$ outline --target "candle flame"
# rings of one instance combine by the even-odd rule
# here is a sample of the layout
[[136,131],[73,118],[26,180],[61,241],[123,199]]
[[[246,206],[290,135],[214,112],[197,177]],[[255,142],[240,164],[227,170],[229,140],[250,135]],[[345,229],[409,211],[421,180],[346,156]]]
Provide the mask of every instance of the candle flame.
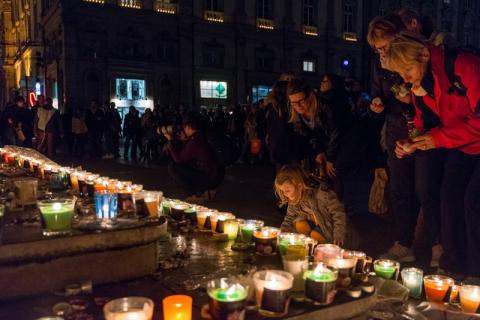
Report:
[[54,210],[60,210],[61,208],[61,204],[59,203],[53,203],[52,208]]

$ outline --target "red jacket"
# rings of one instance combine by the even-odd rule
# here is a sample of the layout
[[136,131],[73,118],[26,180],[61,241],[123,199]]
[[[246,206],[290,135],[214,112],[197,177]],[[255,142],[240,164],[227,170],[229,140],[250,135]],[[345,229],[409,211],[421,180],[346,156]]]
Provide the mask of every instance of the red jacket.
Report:
[[[444,51],[437,47],[430,47],[431,70],[435,81],[434,92],[434,99],[428,95],[422,97],[424,102],[435,114],[439,116],[442,126],[431,129],[430,133],[437,147],[450,148],[455,148],[467,154],[480,154],[480,111],[475,113],[480,97],[480,58],[472,54],[464,52],[460,52],[456,58],[454,68],[455,72],[461,79],[463,84],[467,89],[467,93],[465,97],[455,92],[448,95],[447,91],[451,85],[445,70],[444,59]],[[413,96],[413,101],[416,107],[415,126],[422,129],[421,112]]]

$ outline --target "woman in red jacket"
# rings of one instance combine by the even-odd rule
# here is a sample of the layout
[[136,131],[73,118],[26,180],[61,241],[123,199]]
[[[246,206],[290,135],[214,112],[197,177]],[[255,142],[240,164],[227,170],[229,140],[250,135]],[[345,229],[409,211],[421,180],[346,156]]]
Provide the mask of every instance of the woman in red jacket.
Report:
[[[405,81],[412,85],[412,96],[416,109],[415,122],[419,135],[411,141],[397,141],[396,155],[401,157],[419,150],[429,150],[437,148],[445,148],[449,150],[442,183],[441,226],[442,242],[445,252],[439,265],[448,272],[480,276],[480,102],[480,57],[466,52],[459,52],[454,55],[437,47],[430,46],[411,34],[403,34],[392,41],[386,55],[386,64],[389,69],[399,73]],[[427,117],[438,117],[441,123],[427,131],[420,125]]]

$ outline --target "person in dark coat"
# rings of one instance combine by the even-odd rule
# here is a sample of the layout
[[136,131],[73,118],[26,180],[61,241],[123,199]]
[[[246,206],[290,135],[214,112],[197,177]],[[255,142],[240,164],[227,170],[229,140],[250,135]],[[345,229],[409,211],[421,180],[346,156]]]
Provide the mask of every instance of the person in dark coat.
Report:
[[105,114],[103,110],[99,107],[97,101],[92,100],[89,108],[86,112],[86,117],[85,121],[88,129],[89,141],[91,149],[91,158],[100,158],[102,154],[102,139],[105,126]]
[[24,140],[22,141],[17,133],[17,145],[30,148],[32,147],[32,140],[34,135],[33,128],[34,127],[35,111],[30,108],[24,103],[20,104],[16,103],[16,126],[17,130],[22,132]]
[[15,103],[8,103],[2,113],[1,125],[2,133],[1,131],[3,145],[15,145],[17,140],[16,135],[16,124],[17,126],[16,112],[19,107],[23,108],[25,101],[23,97],[20,96],[15,99]]
[[185,136],[185,141],[179,141],[173,137],[172,133],[165,130],[161,131],[169,142],[168,146],[173,162],[168,169],[170,174],[175,181],[180,184],[188,196],[185,201],[199,204],[204,202],[212,197],[223,180],[225,173],[225,168],[218,159],[217,155],[212,147],[208,142],[201,129],[201,123],[200,116],[196,113],[189,113],[183,121],[183,132]]
[[51,160],[55,155],[57,142],[63,135],[63,131],[61,119],[58,110],[53,107],[53,102],[51,98],[47,97],[44,104],[37,111],[35,126],[37,149],[40,152],[47,155]]
[[121,128],[121,118],[119,113],[114,102],[110,102],[105,112],[105,125],[106,123],[105,132],[105,139],[106,153],[104,158],[108,159],[119,158],[119,147]]
[[137,155],[137,148],[139,147],[138,142],[138,136],[141,136],[141,120],[135,107],[130,105],[129,111],[125,117],[124,122],[123,130],[123,134],[125,139],[124,144],[124,159],[128,160],[129,150],[131,144],[131,158],[132,160],[136,159]]

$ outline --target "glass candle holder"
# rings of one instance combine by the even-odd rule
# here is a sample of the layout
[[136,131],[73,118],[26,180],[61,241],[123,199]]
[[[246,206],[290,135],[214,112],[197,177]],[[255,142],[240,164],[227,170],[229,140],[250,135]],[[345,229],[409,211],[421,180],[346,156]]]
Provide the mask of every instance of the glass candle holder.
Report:
[[280,317],[285,316],[288,312],[289,300],[289,296],[293,283],[293,276],[288,272],[276,270],[265,270],[263,271],[259,271],[253,274],[253,280],[255,288],[256,299],[259,310],[258,310],[261,315],[269,317]]
[[108,182],[108,178],[102,177],[100,177],[96,179],[94,185],[94,192],[108,191],[107,190]]
[[231,219],[235,219],[235,217],[232,213],[224,212],[220,212],[210,217],[211,221],[211,227],[212,233],[224,233],[224,224],[226,220]]
[[159,208],[161,197],[163,197],[163,193],[156,191],[142,191],[133,194],[134,204],[137,216],[142,217],[154,218],[158,218],[159,214]]
[[150,299],[143,297],[126,297],[118,299],[107,302],[103,308],[105,320],[151,320],[153,316],[154,302]]
[[184,211],[186,218],[190,221],[190,225],[195,226],[197,223],[197,207],[194,205],[192,205]]
[[73,189],[78,193],[80,193],[79,178],[79,176],[82,176],[86,174],[86,171],[80,171],[76,170],[70,173],[72,174],[70,175],[71,179],[71,184]]
[[211,232],[211,216],[217,214],[217,211],[213,210],[199,210],[197,213],[197,224],[201,232]]
[[426,300],[432,302],[450,302],[450,297],[451,287],[454,286],[454,280],[448,277],[440,275],[428,275],[423,278],[425,290]]
[[303,277],[303,268],[302,270],[304,264],[308,263],[308,256],[295,254],[286,254],[282,255],[282,259],[283,269],[291,274],[294,278],[293,282],[292,291],[296,292],[300,292],[304,290],[305,284]]
[[170,203],[171,209],[171,216],[174,220],[179,221],[181,221],[185,219],[185,209],[186,211],[189,207],[190,209],[190,205],[185,203]]
[[339,246],[332,244],[320,244],[316,246],[314,254],[314,260],[317,262],[321,262],[328,263],[329,259],[341,258],[343,255],[343,250]]
[[354,272],[357,273],[364,273],[365,266],[366,262],[366,253],[358,251],[344,250],[343,255],[344,258],[353,258],[356,260],[356,264]]
[[460,288],[460,303],[463,311],[469,313],[480,313],[480,286],[472,285],[462,285]]
[[224,223],[224,233],[227,234],[228,238],[228,240],[234,240],[236,239],[238,235],[239,223],[237,219],[226,219]]
[[104,220],[108,221],[116,218],[118,214],[117,193],[108,191],[104,191],[95,193],[95,199],[96,215],[97,219]]
[[245,315],[245,308],[249,290],[248,286],[241,283],[232,278],[221,278],[209,282],[207,285],[207,291],[209,298],[209,312],[213,319],[217,320],[232,319],[244,319]]
[[128,185],[128,183],[122,182],[121,188],[117,188],[118,192],[118,211],[124,214],[133,214],[135,211],[133,196],[136,193],[142,191],[143,187],[142,185]]
[[244,220],[240,225],[240,229],[241,241],[249,244],[253,243],[253,235],[254,231],[256,231],[260,229],[264,226],[264,222],[260,220],[256,220],[250,219],[248,220]]
[[38,181],[35,177],[30,179],[15,180],[13,184],[14,186],[15,199],[18,204],[23,205],[33,205],[37,203],[37,199]]
[[37,202],[37,204],[41,213],[42,221],[44,228],[43,235],[50,235],[65,234],[71,232],[71,225],[73,217],[76,198],[72,197],[73,198],[62,198],[43,200]]
[[328,261],[327,265],[338,270],[338,277],[341,278],[352,278],[353,276],[356,265],[356,259],[354,258],[333,258]]
[[319,242],[310,237],[306,237],[305,239],[305,243],[308,248],[308,256],[312,256],[314,255],[314,251],[318,243]]
[[185,295],[172,295],[163,299],[162,303],[163,307],[163,312],[164,320],[192,320],[192,297]]
[[305,243],[306,236],[302,234],[294,233],[280,233],[278,237],[278,247],[280,255],[293,254],[297,255],[308,256],[308,248]]
[[416,299],[420,298],[422,293],[423,279],[423,270],[416,268],[404,268],[401,272],[401,276],[403,285],[409,290],[409,296]]
[[263,227],[259,230],[255,231],[253,236],[254,240],[256,254],[261,255],[268,256],[276,254],[277,246],[277,238],[280,231],[278,228],[268,227]]
[[311,262],[305,263],[302,267],[303,271],[303,277],[305,280],[305,293],[306,297],[321,305],[327,305],[333,303],[336,292],[336,284],[338,276],[338,272],[335,268],[329,267],[324,263],[320,262]]
[[118,188],[119,181],[116,179],[109,179],[107,182],[107,190],[111,192],[115,192],[118,190],[117,186]]
[[377,276],[388,280],[397,280],[398,278],[399,273],[400,265],[398,262],[391,260],[384,259],[374,260],[374,271]]

